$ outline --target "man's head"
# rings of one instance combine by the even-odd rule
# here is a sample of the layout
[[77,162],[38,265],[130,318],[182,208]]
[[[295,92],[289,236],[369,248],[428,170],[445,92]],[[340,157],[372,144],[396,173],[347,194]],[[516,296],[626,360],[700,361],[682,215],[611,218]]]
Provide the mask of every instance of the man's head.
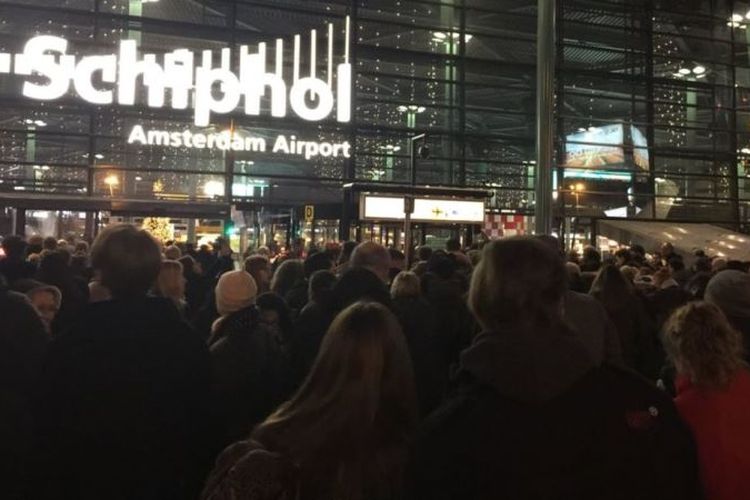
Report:
[[458,238],[452,238],[446,241],[446,250],[449,252],[457,252],[461,250],[461,244]]
[[421,261],[425,262],[429,260],[432,255],[433,251],[431,247],[424,245],[417,248],[417,257],[419,261]]
[[389,249],[389,253],[391,261],[391,268],[393,269],[406,270],[406,258],[404,253],[396,249]]
[[167,260],[179,260],[182,255],[180,248],[175,245],[168,245],[164,251],[164,255]]
[[11,235],[4,238],[2,244],[3,251],[8,259],[18,260],[24,258],[26,248],[26,244],[20,236]]
[[364,242],[357,246],[351,255],[350,264],[351,268],[364,268],[369,270],[375,274],[384,282],[388,282],[391,261],[389,251],[383,246],[373,242]]
[[269,290],[272,274],[270,262],[264,255],[251,255],[244,261],[244,270],[253,277],[257,285],[259,290],[263,293]]
[[305,277],[308,278],[317,271],[324,270],[330,270],[333,266],[333,261],[328,253],[324,252],[317,252],[308,256],[303,263]]
[[750,274],[735,270],[725,270],[715,275],[709,282],[705,290],[704,299],[720,308],[726,316],[733,320],[740,318],[750,318]]
[[58,242],[55,237],[49,236],[51,237],[46,237],[43,242],[43,249],[52,251],[57,249],[58,246]]
[[667,259],[671,257],[674,253],[674,249],[673,245],[669,242],[666,242],[661,245],[660,253],[662,258],[666,260]]
[[91,252],[92,267],[99,272],[101,284],[111,291],[112,297],[121,298],[145,296],[160,273],[162,258],[158,243],[146,232],[129,225],[122,224],[109,227],[100,233],[94,242]]

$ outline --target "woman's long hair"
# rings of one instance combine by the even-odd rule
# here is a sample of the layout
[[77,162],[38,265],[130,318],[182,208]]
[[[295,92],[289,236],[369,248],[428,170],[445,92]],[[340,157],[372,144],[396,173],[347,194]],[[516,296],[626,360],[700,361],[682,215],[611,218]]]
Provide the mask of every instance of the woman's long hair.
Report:
[[318,356],[307,378],[297,393],[254,431],[251,437],[271,450],[283,453],[300,466],[304,483],[318,495],[323,495],[332,500],[354,500],[372,497],[394,496],[399,488],[408,442],[417,423],[417,410],[412,368],[407,346],[397,320],[385,306],[370,302],[357,302],[340,313],[333,322],[324,339]]
[[732,327],[723,312],[715,305],[705,302],[691,302],[676,311],[667,322],[664,329],[665,347],[670,358],[679,372],[690,379],[692,383],[701,388],[711,390],[722,389],[727,386],[738,371],[746,366],[744,358],[742,335]]
[[632,301],[635,296],[631,285],[616,266],[609,264],[601,268],[591,287],[590,294],[601,302],[607,312],[611,314],[624,309],[632,309]]

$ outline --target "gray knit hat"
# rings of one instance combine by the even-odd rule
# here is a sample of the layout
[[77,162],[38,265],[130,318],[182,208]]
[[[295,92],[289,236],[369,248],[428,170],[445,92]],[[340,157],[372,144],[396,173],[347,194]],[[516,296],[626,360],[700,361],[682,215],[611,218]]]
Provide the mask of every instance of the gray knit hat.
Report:
[[728,317],[735,318],[750,318],[750,274],[735,270],[726,270],[718,273],[710,280],[706,288],[704,297],[706,301],[718,306]]

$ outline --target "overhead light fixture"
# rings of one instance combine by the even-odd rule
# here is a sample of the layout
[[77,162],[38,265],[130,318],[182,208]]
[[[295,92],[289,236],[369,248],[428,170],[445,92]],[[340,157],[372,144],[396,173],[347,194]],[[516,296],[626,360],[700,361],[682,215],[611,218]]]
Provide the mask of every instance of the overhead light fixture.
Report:
[[[733,14],[731,18],[731,20],[735,22],[739,22],[743,20],[743,16],[740,14]],[[748,13],[749,15],[750,13],[750,12]]]
[[102,154],[95,154],[95,158],[100,160],[104,158],[104,155]]
[[114,186],[119,185],[119,179],[116,174],[111,174],[104,178],[104,183],[110,187]]
[[683,75],[687,75],[691,74],[691,70],[687,68],[680,68],[678,71],[679,73]]
[[135,181],[141,181],[143,180],[142,176],[135,176]]
[[705,73],[706,72],[706,68],[704,66],[698,65],[692,69],[692,72],[696,75],[701,75]]
[[745,18],[750,19],[750,10],[745,14]]
[[41,170],[46,171],[50,170],[50,166],[46,165],[42,165],[44,166],[41,166]]
[[583,127],[579,127],[577,130],[579,131],[577,132],[586,132],[587,130],[587,129]]
[[35,119],[34,124],[39,127],[43,127],[47,126],[47,123],[45,121],[41,120],[36,120]]
[[701,79],[706,77],[706,74],[700,74],[695,76],[696,79]]

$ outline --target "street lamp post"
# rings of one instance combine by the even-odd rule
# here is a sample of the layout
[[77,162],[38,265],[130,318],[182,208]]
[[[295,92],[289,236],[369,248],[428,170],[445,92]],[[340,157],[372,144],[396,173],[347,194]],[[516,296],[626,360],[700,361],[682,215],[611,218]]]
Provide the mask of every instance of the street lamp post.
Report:
[[[414,210],[414,198],[413,193],[405,195],[404,212],[404,254],[407,265],[411,265],[412,243],[412,233],[411,216]],[[417,160],[417,156],[421,149],[426,152],[426,149],[414,147],[418,141],[425,141],[427,136],[424,132],[415,136],[410,137],[408,141],[410,161],[410,183],[412,187],[416,187],[417,178],[416,174]]]

